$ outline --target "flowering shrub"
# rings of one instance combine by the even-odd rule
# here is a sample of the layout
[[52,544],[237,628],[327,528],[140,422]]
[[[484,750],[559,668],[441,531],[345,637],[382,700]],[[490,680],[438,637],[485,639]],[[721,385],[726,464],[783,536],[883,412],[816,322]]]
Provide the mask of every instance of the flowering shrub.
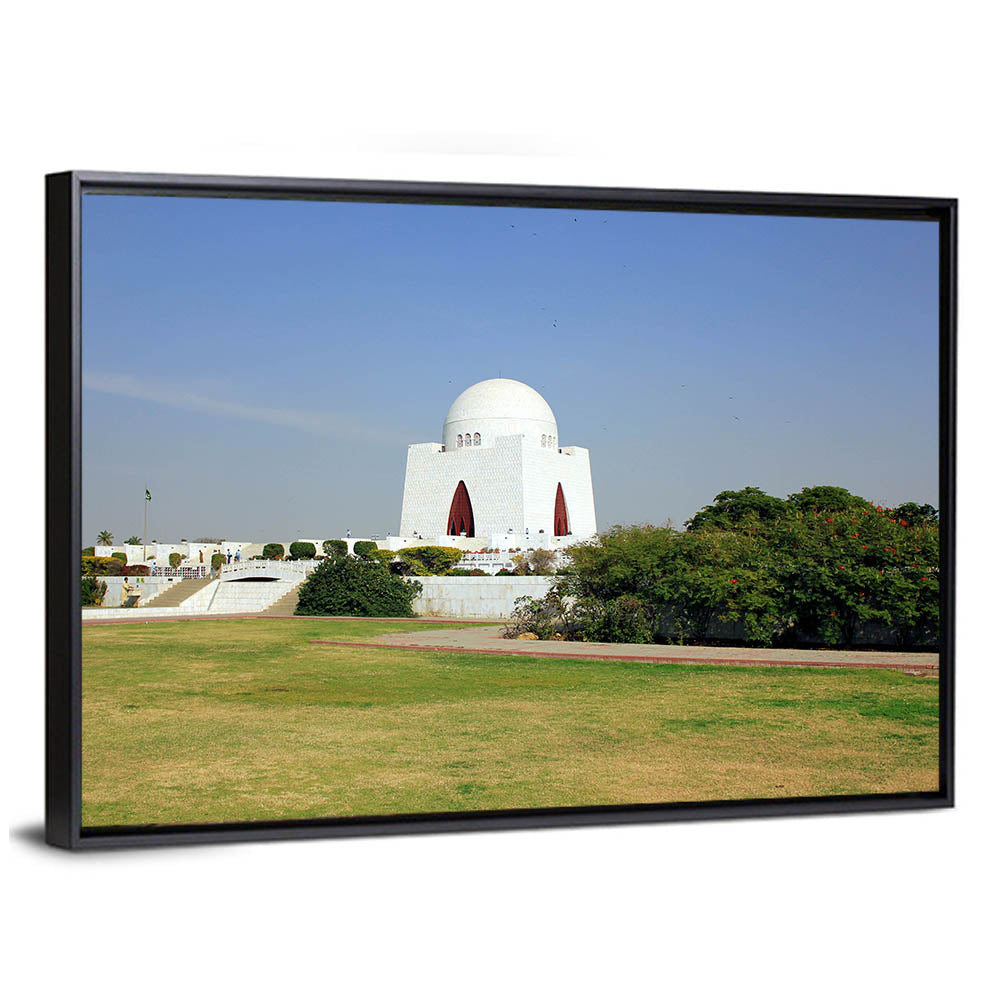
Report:
[[90,556],[81,556],[81,576],[118,576],[122,575],[124,563],[114,558]]
[[[628,596],[634,603],[615,607],[615,614],[646,622],[669,642],[702,642],[719,621],[738,624],[751,644],[768,646],[803,638],[829,645],[849,646],[858,642],[866,625],[877,624],[890,630],[901,647],[936,641],[939,632],[938,527],[934,508],[909,504],[894,510],[873,505],[837,487],[812,487],[790,497],[780,513],[760,492],[721,494],[724,509],[707,508],[699,526],[680,532],[668,527],[636,526],[612,528],[595,541],[570,548],[571,564],[559,581],[565,595],[575,599],[574,622],[581,635],[613,632],[608,616],[612,602]],[[767,520],[759,517],[753,506],[766,510]]]

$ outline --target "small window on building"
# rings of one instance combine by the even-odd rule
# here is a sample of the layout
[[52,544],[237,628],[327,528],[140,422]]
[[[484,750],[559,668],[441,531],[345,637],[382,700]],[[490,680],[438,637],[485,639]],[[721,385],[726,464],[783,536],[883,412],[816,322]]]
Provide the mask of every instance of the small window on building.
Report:
[[470,433],[466,433],[465,436],[465,445],[467,446],[471,446],[472,442]]
[[474,435],[473,442],[475,446],[481,446],[481,436],[479,432],[476,432]]
[[457,437],[457,445],[458,449],[463,447],[463,438],[461,434],[460,433]]

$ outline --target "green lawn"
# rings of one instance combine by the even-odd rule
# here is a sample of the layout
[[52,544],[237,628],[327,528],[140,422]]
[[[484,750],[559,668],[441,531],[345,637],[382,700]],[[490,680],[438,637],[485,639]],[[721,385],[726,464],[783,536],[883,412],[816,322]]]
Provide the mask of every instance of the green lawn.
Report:
[[84,627],[83,633],[83,825],[174,824],[443,811],[934,790],[937,786],[938,680],[890,671],[646,664],[310,645],[310,638],[359,638],[386,632],[442,627],[440,623],[247,619]]

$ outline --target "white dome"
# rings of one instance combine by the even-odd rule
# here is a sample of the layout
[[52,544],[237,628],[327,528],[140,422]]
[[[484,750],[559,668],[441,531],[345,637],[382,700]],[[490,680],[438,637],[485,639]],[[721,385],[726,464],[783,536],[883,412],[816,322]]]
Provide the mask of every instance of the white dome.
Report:
[[522,436],[537,445],[549,448],[557,447],[558,433],[555,416],[544,398],[534,389],[522,382],[510,379],[497,378],[483,381],[470,386],[457,397],[449,409],[444,422],[443,441],[447,451],[458,448],[458,435],[469,436],[470,442],[483,446],[492,446],[500,436]]

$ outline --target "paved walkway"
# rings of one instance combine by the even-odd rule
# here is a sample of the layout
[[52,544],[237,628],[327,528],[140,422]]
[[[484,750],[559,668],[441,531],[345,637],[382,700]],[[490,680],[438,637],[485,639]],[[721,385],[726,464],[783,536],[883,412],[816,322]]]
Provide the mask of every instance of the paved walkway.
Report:
[[[392,618],[359,619],[343,616],[295,618],[300,621],[348,621],[355,620],[466,624],[471,627],[456,629],[430,629],[418,632],[389,633],[366,640],[309,640],[316,644],[405,649],[442,652],[459,651],[489,654],[687,664],[796,666],[800,667],[891,669],[922,675],[938,675],[939,663],[937,653],[787,649],[764,649],[739,647],[647,645],[502,639],[499,624],[475,624],[462,619]],[[196,621],[266,617],[260,612],[243,614],[189,615],[149,618],[149,622]],[[144,623],[139,608],[125,616],[85,621],[84,626]]]
[[503,639],[496,624],[462,629],[446,629],[386,634],[367,640],[309,640],[316,644],[323,644],[448,652],[457,651],[492,654],[665,663],[820,667],[829,668],[872,668],[901,670],[910,673],[933,675],[938,674],[938,655],[934,653],[785,649],[765,649],[737,647],[649,645]]

